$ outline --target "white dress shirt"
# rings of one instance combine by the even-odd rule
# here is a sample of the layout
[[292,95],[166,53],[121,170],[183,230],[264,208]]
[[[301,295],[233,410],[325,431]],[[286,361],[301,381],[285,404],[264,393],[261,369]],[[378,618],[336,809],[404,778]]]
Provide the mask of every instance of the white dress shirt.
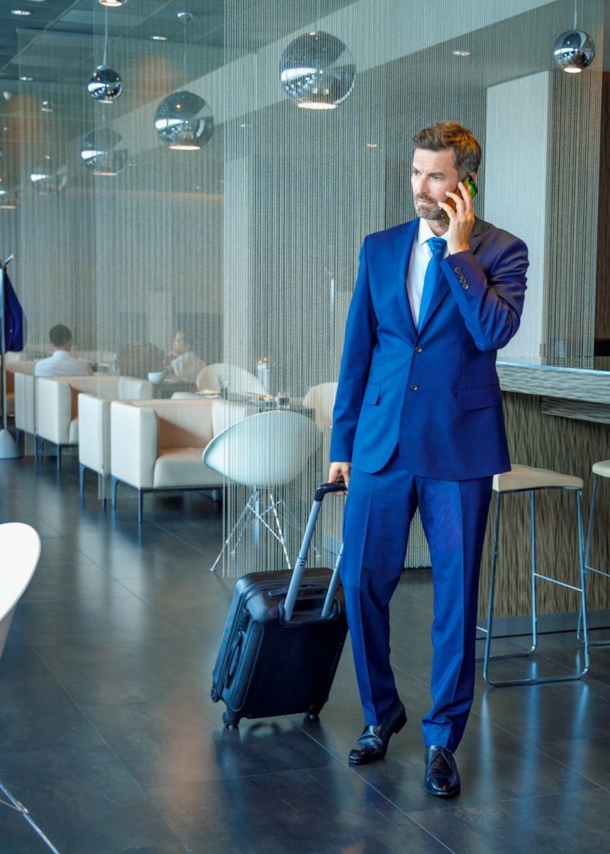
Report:
[[57,376],[76,376],[91,375],[93,372],[88,362],[74,357],[66,350],[56,350],[50,357],[40,360],[36,363],[34,372],[36,376],[50,377]]
[[[432,254],[428,241],[430,237],[437,237],[424,219],[420,219],[418,233],[413,244],[407,275],[406,286],[413,319],[416,327],[418,326],[420,309],[426,270]],[[447,254],[446,247],[443,257]],[[442,240],[446,238],[441,235]]]

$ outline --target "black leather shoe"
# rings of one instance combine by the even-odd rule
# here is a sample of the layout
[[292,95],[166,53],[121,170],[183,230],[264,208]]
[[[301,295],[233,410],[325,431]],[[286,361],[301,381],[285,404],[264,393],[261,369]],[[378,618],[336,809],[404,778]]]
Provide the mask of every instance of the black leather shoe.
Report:
[[427,792],[433,795],[441,797],[450,797],[458,794],[461,786],[461,781],[453,753],[446,747],[431,745],[426,748],[425,760],[426,766],[424,785]]
[[390,738],[394,734],[399,732],[408,721],[403,703],[399,701],[393,711],[378,725],[366,725],[354,748],[349,752],[349,764],[358,765],[371,763],[381,759],[385,756]]

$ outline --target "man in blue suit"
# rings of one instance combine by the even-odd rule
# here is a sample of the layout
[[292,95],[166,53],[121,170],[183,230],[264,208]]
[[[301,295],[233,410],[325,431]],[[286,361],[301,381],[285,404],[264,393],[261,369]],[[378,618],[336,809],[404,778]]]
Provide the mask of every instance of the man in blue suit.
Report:
[[411,519],[418,506],[431,554],[434,592],[433,655],[431,678],[432,707],[422,721],[426,763],[424,786],[430,794],[447,797],[460,792],[460,778],[453,753],[461,740],[473,699],[479,568],[494,474],[510,470],[499,383],[495,365],[497,351],[518,331],[526,287],[527,249],[523,241],[475,217],[472,197],[464,180],[475,180],[482,152],[472,133],[455,122],[442,122],[420,131],[413,139],[412,189],[417,219],[367,237],[362,246],[358,276],[349,313],[332,428],[330,481],[342,480],[350,487],[345,509],[342,577],[365,728],[348,758],[351,764],[366,764],[384,758],[390,739],[408,720],[390,666],[389,603],[401,575]]

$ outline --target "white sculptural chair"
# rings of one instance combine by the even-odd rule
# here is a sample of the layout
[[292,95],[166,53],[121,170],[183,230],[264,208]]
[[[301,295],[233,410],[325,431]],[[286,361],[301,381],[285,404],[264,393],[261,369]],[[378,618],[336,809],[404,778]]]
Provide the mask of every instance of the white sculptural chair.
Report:
[[303,406],[315,410],[315,420],[318,427],[322,429],[332,426],[332,418],[338,384],[337,382],[327,382],[316,385],[309,390],[303,399]]
[[[15,609],[26,589],[37,567],[41,548],[39,535],[31,526],[21,523],[6,523],[0,525],[0,660],[2,655]],[[18,801],[0,781],[0,791],[8,800],[0,799],[0,804],[15,810],[21,814],[51,851],[60,854],[31,817],[26,807]]]
[[267,390],[257,377],[241,367],[227,363],[217,363],[207,366],[200,372],[197,378],[197,385],[200,390],[206,389],[215,390],[219,388],[219,376],[223,376],[228,378],[230,393],[241,394],[267,394]]
[[249,417],[232,425],[217,435],[207,446],[203,454],[203,462],[209,467],[233,482],[247,487],[251,490],[249,498],[228,536],[211,569],[215,570],[227,549],[234,553],[246,528],[254,522],[261,524],[281,545],[287,566],[292,568],[278,511],[282,502],[276,499],[276,489],[295,480],[302,472],[309,459],[320,446],[322,438],[321,432],[312,420],[297,413],[281,410],[274,410]]

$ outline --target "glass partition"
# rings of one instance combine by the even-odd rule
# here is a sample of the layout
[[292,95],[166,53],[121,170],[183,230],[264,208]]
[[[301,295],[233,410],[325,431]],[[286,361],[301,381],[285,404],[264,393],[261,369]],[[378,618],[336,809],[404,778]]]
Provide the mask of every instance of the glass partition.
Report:
[[[25,79],[3,101],[3,174],[18,196],[18,209],[0,210],[3,231],[20,255],[11,272],[28,314],[28,353],[44,353],[50,325],[62,321],[73,329],[76,349],[93,352],[103,370],[120,370],[124,348],[147,344],[151,370],[180,330],[203,363],[233,363],[255,375],[260,359],[266,359],[269,391],[299,402],[315,384],[336,381],[345,320],[363,236],[413,217],[410,183],[411,135],[423,126],[441,119],[457,119],[472,129],[485,149],[476,204],[478,215],[523,237],[530,245],[532,261],[523,328],[505,356],[514,362],[594,368],[595,339],[610,338],[605,256],[608,194],[599,190],[608,173],[601,143],[607,139],[603,0],[581,1],[579,27],[592,35],[598,50],[593,64],[581,74],[564,74],[553,62],[553,45],[558,34],[573,27],[573,1],[520,0],[509,4],[439,0],[424,5],[408,0],[251,0],[226,0],[194,5],[188,24],[178,17],[185,4],[133,0],[118,10],[82,3],[93,20],[93,36],[53,30],[20,34],[19,72]],[[295,38],[320,30],[342,41],[357,67],[353,89],[333,110],[301,109],[280,82],[280,58]],[[199,150],[175,150],[156,132],[155,115],[169,94],[186,90],[204,101],[214,119]],[[86,82],[103,60],[122,77],[123,92],[112,104],[95,101]],[[308,464],[304,494],[325,472],[324,450]]]

